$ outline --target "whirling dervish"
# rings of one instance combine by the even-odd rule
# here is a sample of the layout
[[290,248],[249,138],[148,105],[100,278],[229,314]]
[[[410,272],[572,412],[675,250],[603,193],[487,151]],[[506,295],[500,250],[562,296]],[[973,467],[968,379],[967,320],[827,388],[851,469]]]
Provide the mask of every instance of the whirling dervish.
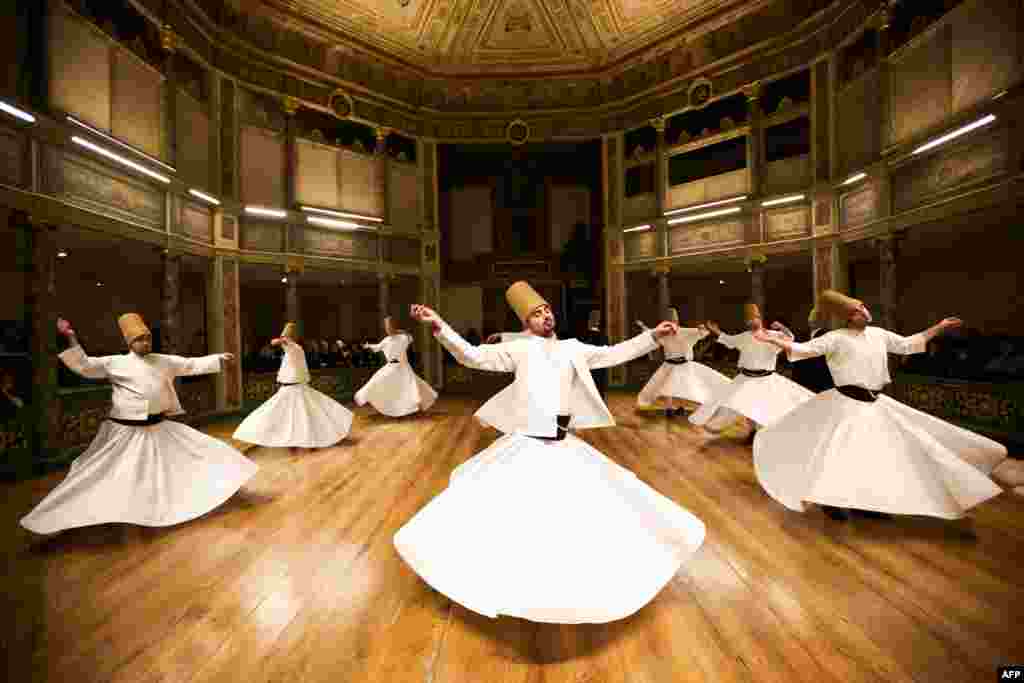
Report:
[[295,322],[287,322],[280,336],[271,341],[271,345],[283,347],[284,355],[277,376],[278,389],[274,395],[245,418],[232,437],[241,441],[269,447],[320,448],[333,445],[344,439],[352,429],[353,413],[333,399],[310,386],[310,376],[303,347],[298,340],[298,329]]
[[792,510],[804,511],[806,502],[820,504],[833,519],[847,519],[846,508],[877,517],[892,514],[924,515],[950,519],[962,517],[966,511],[1003,491],[988,475],[1008,458],[1005,446],[908,406],[880,393],[889,382],[888,353],[905,355],[924,352],[929,340],[963,323],[957,318],[946,318],[923,332],[907,337],[867,324],[873,320],[864,303],[828,289],[819,296],[818,310],[846,320],[846,325],[803,344],[757,332],[754,337],[787,352],[791,360],[825,356],[836,386],[793,410],[779,422],[758,432],[754,445],[754,463],[758,480],[771,497]]
[[[709,334],[707,327],[703,324],[692,327],[680,327],[675,335],[664,336],[659,341],[664,350],[665,360],[640,392],[637,399],[638,408],[647,408],[655,404],[658,399],[663,397],[667,399],[668,405],[665,416],[683,415],[686,408],[673,409],[673,398],[703,404],[722,392],[730,383],[730,379],[717,371],[694,360],[694,345]],[[679,318],[677,308],[668,308],[668,320],[678,324]],[[639,327],[647,329],[641,321],[636,321]]]
[[[741,415],[752,422],[748,443],[752,442],[758,427],[772,424],[783,417],[796,406],[814,396],[812,392],[775,372],[777,357],[780,351],[777,347],[754,337],[754,333],[763,329],[763,322],[759,306],[750,302],[744,306],[744,316],[749,330],[735,335],[724,335],[716,323],[708,321],[707,326],[716,335],[718,343],[740,351],[739,373],[733,381],[688,417],[691,422],[712,432],[721,431]],[[764,331],[769,339],[794,339],[793,333],[776,322],[772,331]]]
[[448,487],[415,515],[394,537],[396,549],[413,570],[436,590],[474,612],[494,618],[503,615],[550,623],[603,623],[627,617],[652,600],[702,544],[706,529],[700,520],[577,437],[569,430],[614,426],[614,419],[599,395],[590,370],[618,365],[657,349],[658,339],[674,334],[676,327],[671,321],[613,346],[594,346],[555,337],[555,317],[547,302],[525,282],[516,282],[506,292],[508,302],[531,333],[529,337],[492,345],[471,346],[427,306],[413,306],[413,317],[432,326],[435,337],[462,364],[470,368],[516,374],[513,383],[480,407],[475,416],[505,435],[453,471]]
[[234,362],[233,354],[221,353],[195,358],[152,353],[152,334],[138,314],[128,313],[117,318],[128,352],[121,355],[89,357],[80,345],[69,321],[58,319],[57,331],[67,338],[70,347],[58,356],[71,371],[90,379],[108,379],[112,387],[112,410],[85,452],[73,461],[66,478],[20,521],[24,527],[38,534],[51,534],[68,529],[107,523],[122,523],[157,527],[174,525],[200,517],[228,500],[258,471],[258,465],[225,443],[166,417],[183,414],[174,386],[174,377],[219,373],[223,362]]
[[414,372],[408,361],[407,350],[413,340],[410,334],[396,326],[391,316],[384,318],[386,337],[376,344],[364,344],[363,348],[384,354],[387,363],[376,372],[355,395],[355,402],[361,406],[369,403],[379,412],[390,417],[398,417],[429,409],[437,399],[437,392]]

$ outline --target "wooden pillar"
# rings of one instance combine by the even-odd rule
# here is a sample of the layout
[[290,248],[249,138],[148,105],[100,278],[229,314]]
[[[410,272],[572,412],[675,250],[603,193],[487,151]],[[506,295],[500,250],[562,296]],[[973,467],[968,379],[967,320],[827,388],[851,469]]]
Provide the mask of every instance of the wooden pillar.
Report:
[[747,137],[747,156],[750,181],[750,196],[756,198],[761,196],[763,191],[763,171],[764,145],[760,103],[761,83],[757,81],[744,88],[744,93],[747,97],[749,125],[749,133]]
[[879,87],[876,92],[877,102],[878,129],[881,141],[880,148],[883,150],[891,144],[890,127],[891,116],[889,90],[889,83],[890,79],[888,58],[890,50],[890,24],[896,0],[885,0],[877,16],[877,28],[876,37],[877,43]]
[[382,321],[384,317],[391,315],[390,308],[390,278],[388,274],[384,273],[378,273],[378,300],[379,318],[378,325]]
[[887,329],[894,330],[898,327],[897,312],[898,292],[897,265],[899,246],[899,238],[894,235],[888,235],[877,240],[880,268],[880,307],[878,324]]
[[297,125],[294,117],[300,106],[299,101],[291,97],[286,97],[283,102],[286,123],[285,132],[285,155],[284,159],[285,201],[286,208],[290,210],[295,207],[297,195],[296,171],[297,167]]
[[[837,239],[821,240],[815,244],[813,254],[814,288],[814,297],[816,301],[823,290],[832,289],[848,294],[849,281],[845,245]],[[833,320],[831,324],[835,327],[845,324],[845,321]]]
[[[437,142],[419,139],[417,143],[417,158],[420,193],[419,199],[421,240],[421,256],[420,299],[423,304],[439,311],[442,282],[439,241],[439,216],[437,162]],[[416,337],[425,381],[438,389],[443,387],[443,355],[439,345],[424,325],[416,325],[419,329]]]
[[286,275],[286,305],[285,316],[288,322],[294,322],[299,325],[300,335],[303,333],[303,327],[301,323],[298,289],[299,273],[295,271],[289,271]]
[[233,362],[224,364],[222,372],[215,378],[216,398],[216,411],[221,412],[241,409],[243,400],[243,380],[241,368],[240,293],[239,264],[236,258],[224,255],[219,255],[209,258],[206,287],[207,353],[233,353],[237,359]]
[[702,293],[696,293],[693,297],[693,309],[691,313],[686,315],[686,317],[701,322],[706,321],[706,296]]
[[378,180],[382,195],[384,199],[382,206],[381,213],[385,225],[390,225],[390,217],[389,213],[390,201],[390,166],[389,168],[390,159],[387,153],[387,139],[391,132],[388,128],[376,128],[376,146],[375,151],[377,159],[377,164]]
[[749,266],[749,270],[751,278],[751,302],[757,305],[761,311],[763,316],[767,314],[766,305],[764,283],[764,264],[758,260],[753,260]]
[[658,313],[657,317],[658,321],[667,319],[667,311],[671,304],[669,281],[669,267],[659,267],[654,273],[657,280],[658,304]]
[[812,139],[811,152],[813,171],[813,184],[829,183],[831,178],[829,121],[832,102],[829,74],[829,60],[825,59],[815,63],[811,69],[811,123]]
[[[602,137],[602,192],[604,223],[604,279],[607,289],[605,296],[605,316],[609,340],[613,344],[623,340],[628,336],[624,263],[624,247],[622,233],[622,205],[624,194],[623,156],[624,142],[622,132]],[[626,367],[621,365],[609,369],[609,386],[624,386],[627,381]]]
[[163,249],[161,255],[163,270],[162,274],[161,319],[160,333],[161,347],[161,353],[170,354],[179,354],[183,348],[183,341],[181,337],[181,299],[180,295],[181,287],[180,283],[182,256],[169,250]]
[[650,120],[656,134],[655,183],[656,213],[654,220],[654,227],[656,231],[656,254],[661,257],[668,256],[668,237],[667,224],[664,214],[666,206],[666,197],[668,185],[667,176],[666,141],[665,137],[666,125],[666,118],[660,116]]
[[220,185],[219,189],[221,196],[227,199],[238,200],[239,196],[238,147],[237,94],[237,88],[234,80],[219,76],[220,114],[219,128],[220,132],[220,166],[217,173]]
[[177,115],[178,81],[176,65],[176,54],[178,43],[178,37],[173,31],[170,25],[164,24],[160,30],[160,41],[164,54],[164,73],[165,77],[164,98],[164,130],[166,137],[164,141],[165,158],[172,165],[176,165],[178,160],[177,143],[178,122]]
[[[14,228],[18,230],[22,248],[25,283],[25,321],[28,334],[28,346],[32,367],[32,380],[31,395],[27,397],[26,408],[27,412],[26,434],[33,457],[36,461],[53,459],[56,455],[54,437],[58,432],[59,409],[57,396],[56,293],[56,248],[52,225],[34,222],[26,213],[16,212],[10,217]],[[17,472],[28,473],[33,463],[23,462],[14,467]]]

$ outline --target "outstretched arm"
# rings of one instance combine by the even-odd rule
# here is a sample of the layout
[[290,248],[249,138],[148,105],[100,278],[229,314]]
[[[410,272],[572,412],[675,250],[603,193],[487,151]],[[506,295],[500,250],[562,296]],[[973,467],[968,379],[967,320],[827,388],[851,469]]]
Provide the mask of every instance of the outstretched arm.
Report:
[[162,356],[171,363],[175,376],[189,376],[220,373],[223,362],[229,362],[234,360],[233,354],[227,353],[219,353],[200,357],[191,358],[173,355]]
[[605,346],[583,345],[586,351],[588,366],[594,369],[606,368],[622,364],[655,350],[659,345],[658,339],[671,334],[675,334],[678,328],[673,322],[663,322],[652,330],[647,330],[632,338],[611,346]]
[[62,362],[73,372],[83,377],[91,379],[104,379],[108,377],[106,361],[109,357],[92,358],[88,356],[80,345],[75,333],[69,321],[59,317],[57,325],[58,332],[66,337],[69,345],[68,349],[58,355]]
[[917,334],[905,337],[887,330],[882,330],[885,336],[887,351],[894,354],[903,355],[909,355],[924,352],[929,341],[943,334],[948,330],[957,328],[963,325],[963,321],[958,318],[946,318],[933,326]]
[[442,320],[438,314],[428,307],[420,305],[412,305],[411,312],[413,319],[431,325],[433,333],[443,347],[449,351],[459,364],[470,368],[498,372],[514,372],[516,367],[515,361],[509,350],[509,343],[504,343],[478,346],[472,345]]
[[787,352],[787,357],[791,362],[829,354],[832,350],[837,337],[832,333],[826,334],[805,343],[798,343],[779,333],[775,333],[762,329],[753,333],[753,337],[758,341],[767,342]]

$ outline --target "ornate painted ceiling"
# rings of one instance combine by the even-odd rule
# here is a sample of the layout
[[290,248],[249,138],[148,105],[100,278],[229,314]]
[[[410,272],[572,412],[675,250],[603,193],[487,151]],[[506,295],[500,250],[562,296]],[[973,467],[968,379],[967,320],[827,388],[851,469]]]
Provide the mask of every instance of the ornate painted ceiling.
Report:
[[390,57],[435,76],[504,75],[596,72],[627,61],[650,59],[700,35],[763,8],[772,0],[233,0],[239,12],[269,16],[334,43],[335,49],[367,51]]

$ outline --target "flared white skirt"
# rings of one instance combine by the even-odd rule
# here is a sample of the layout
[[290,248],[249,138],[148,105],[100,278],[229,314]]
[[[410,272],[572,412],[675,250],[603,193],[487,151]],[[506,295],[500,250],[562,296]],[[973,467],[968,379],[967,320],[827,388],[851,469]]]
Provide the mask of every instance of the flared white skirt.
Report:
[[625,618],[651,601],[702,544],[706,528],[700,520],[573,435],[560,442],[546,442],[515,434],[506,435],[456,469],[448,487],[399,530],[393,539],[398,553],[426,583],[471,611],[494,618],[502,614],[550,624],[603,623]]
[[647,407],[653,404],[661,397],[672,397],[703,404],[725,390],[731,382],[729,378],[715,370],[698,362],[690,361],[680,364],[663,363],[653,375],[638,395],[637,406]]
[[351,429],[354,414],[332,398],[306,384],[280,386],[273,396],[246,417],[233,434],[233,438],[249,443],[271,447],[320,448],[334,445],[345,438]]
[[833,388],[798,407],[776,424],[760,431],[755,438],[753,451],[756,476],[767,493],[790,510],[803,511],[805,502],[897,514],[924,515],[950,519],[962,517],[965,511],[1003,492],[988,476],[994,467],[1008,457],[1006,448],[994,441],[907,406],[884,395],[871,404],[851,399]]
[[87,450],[73,462],[66,478],[20,521],[24,527],[36,533],[48,534],[67,529],[105,523],[125,523],[146,526],[169,526],[199,517],[224,503],[258,471],[258,465],[228,445],[179,422],[165,421],[151,426],[130,426],[104,421]]
[[721,431],[740,416],[748,418],[762,426],[774,424],[799,405],[814,397],[814,393],[777,373],[762,377],[754,378],[739,374],[726,387],[709,401],[705,403],[688,418],[692,423],[713,432]]
[[426,410],[437,400],[437,394],[430,385],[420,378],[407,363],[389,363],[377,370],[355,396],[355,401],[360,406],[369,403],[379,412],[390,417],[398,417],[414,413],[421,410]]

